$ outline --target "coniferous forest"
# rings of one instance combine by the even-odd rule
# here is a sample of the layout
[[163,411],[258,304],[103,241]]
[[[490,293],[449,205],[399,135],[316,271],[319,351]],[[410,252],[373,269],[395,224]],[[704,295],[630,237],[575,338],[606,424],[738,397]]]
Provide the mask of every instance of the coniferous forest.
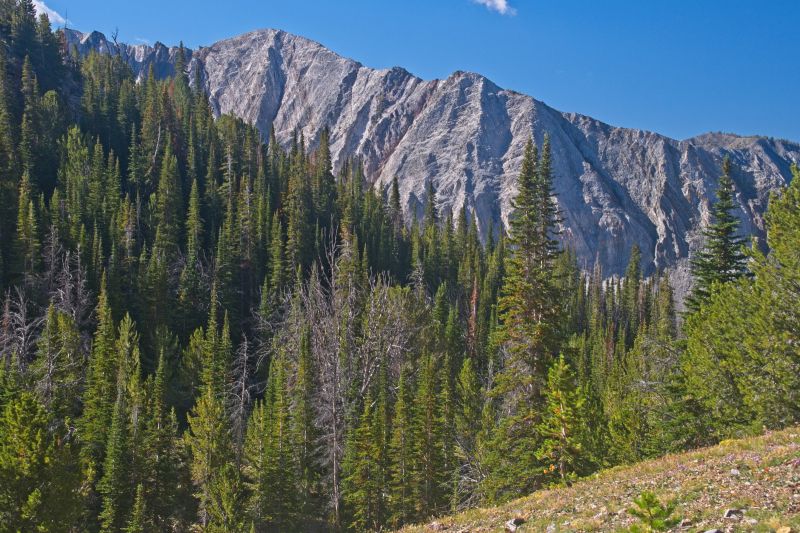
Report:
[[403,214],[396,180],[386,191],[370,187],[356,159],[333,172],[327,131],[310,140],[297,133],[286,148],[233,116],[214,117],[206,96],[179,53],[174,78],[137,80],[120,57],[68,51],[45,17],[36,19],[31,0],[1,0],[0,10],[0,531],[212,531],[382,530],[476,505],[505,501],[546,486],[565,484],[598,470],[800,422],[800,174],[771,200],[766,218],[767,242],[755,247],[739,232],[729,160],[722,167],[704,249],[693,258],[694,289],[680,314],[665,272],[645,277],[636,245],[623,278],[580,269],[572,252],[560,244],[549,141],[527,144],[510,226],[487,231],[483,240],[469,214],[441,212],[431,186],[423,216]]

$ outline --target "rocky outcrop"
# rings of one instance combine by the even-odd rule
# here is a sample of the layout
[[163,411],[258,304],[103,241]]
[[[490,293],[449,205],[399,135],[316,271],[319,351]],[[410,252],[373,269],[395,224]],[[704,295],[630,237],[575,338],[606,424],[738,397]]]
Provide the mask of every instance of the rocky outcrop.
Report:
[[[560,112],[529,96],[500,88],[482,75],[457,71],[445,80],[424,81],[401,68],[372,69],[338,55],[315,42],[277,30],[262,29],[187,52],[191,71],[198,69],[216,113],[232,113],[256,125],[265,135],[273,128],[279,142],[288,143],[294,130],[300,130],[313,148],[324,126],[330,129],[334,165],[339,165],[350,156],[362,159],[367,177],[383,191],[397,175],[406,212],[421,212],[428,180],[436,185],[438,205],[443,212],[458,212],[464,205],[477,219],[482,233],[507,223],[524,146],[531,134],[539,144],[548,133],[552,141],[556,192],[563,219],[563,237],[586,267],[599,260],[608,275],[623,272],[632,244],[639,243],[648,270],[685,265],[689,252],[701,245],[701,228],[706,222],[724,155],[732,159],[739,211],[745,233],[763,234],[763,215],[770,192],[788,183],[791,164],[800,162],[800,144],[762,137],[709,134],[681,141],[646,131],[613,127],[585,115]],[[160,44],[154,46],[114,44],[97,32],[87,34],[71,31],[67,37],[83,54],[91,50],[121,54],[140,78],[152,67],[158,77],[172,74],[177,50]]]

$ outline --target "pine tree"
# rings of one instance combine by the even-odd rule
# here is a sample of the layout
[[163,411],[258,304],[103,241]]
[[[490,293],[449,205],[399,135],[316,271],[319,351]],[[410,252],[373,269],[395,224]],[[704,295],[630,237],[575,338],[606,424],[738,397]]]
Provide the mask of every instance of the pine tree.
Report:
[[691,294],[687,300],[687,307],[694,312],[709,298],[715,283],[721,284],[730,282],[744,275],[746,271],[746,259],[742,250],[744,240],[738,235],[739,221],[733,213],[735,206],[735,187],[731,175],[731,163],[727,157],[723,160],[722,172],[716,193],[716,201],[711,210],[712,221],[703,232],[705,240],[704,248],[692,260],[692,273],[695,279],[695,285]]
[[5,531],[51,531],[78,528],[78,519],[81,513],[80,481],[78,475],[76,451],[65,436],[65,428],[51,420],[44,408],[34,395],[24,391],[14,394],[6,400],[0,413],[0,522]]
[[322,130],[320,137],[320,143],[316,153],[316,164],[314,180],[314,205],[316,214],[318,221],[322,227],[328,227],[333,223],[332,219],[334,212],[336,189],[335,179],[332,172],[332,167],[330,149],[330,133],[327,127]]
[[537,452],[538,458],[551,464],[549,469],[556,474],[561,483],[570,483],[581,470],[584,451],[582,447],[582,434],[585,430],[585,423],[582,419],[584,402],[580,389],[576,386],[574,374],[562,355],[554,363],[549,370],[547,387],[545,394],[546,409],[538,428],[543,440]]
[[414,402],[413,425],[414,444],[413,453],[413,494],[420,517],[431,516],[442,510],[447,497],[446,486],[447,474],[444,461],[444,426],[439,403],[438,368],[435,356],[428,354],[422,356],[419,381]]
[[233,456],[230,422],[225,407],[225,398],[227,374],[231,356],[230,336],[227,315],[224,320],[222,331],[218,331],[216,290],[212,287],[211,307],[208,324],[202,346],[201,393],[188,417],[188,431],[183,435],[191,455],[190,473],[196,489],[195,496],[198,502],[199,519],[201,527],[209,527],[213,514],[225,511],[214,507],[221,504],[214,492],[224,486],[218,483],[217,477],[225,466]]
[[502,294],[498,304],[500,325],[496,341],[505,355],[502,369],[498,374],[491,394],[504,402],[503,415],[496,431],[491,460],[493,464],[492,473],[485,481],[485,489],[492,499],[502,499],[519,491],[532,491],[541,482],[542,472],[534,452],[539,446],[537,427],[545,379],[545,370],[557,351],[561,338],[561,297],[553,266],[559,251],[553,237],[557,221],[557,211],[552,196],[552,177],[550,173],[549,139],[546,139],[541,160],[538,155],[531,139],[527,144],[518,183],[518,193],[514,201],[514,214],[510,224],[510,257]]
[[128,421],[129,413],[124,390],[120,387],[114,408],[103,467],[103,475],[98,484],[97,489],[102,498],[102,510],[99,516],[102,531],[118,531],[123,528],[128,512],[128,507],[132,495],[129,490],[129,467],[130,459]]
[[205,530],[211,533],[224,533],[245,531],[245,514],[241,512],[244,501],[244,494],[240,472],[232,463],[226,463],[214,477],[211,488],[212,504],[208,508],[209,514],[208,523]]
[[558,292],[552,272],[557,250],[552,240],[552,234],[555,229],[555,211],[551,197],[551,177],[542,169],[537,167],[537,156],[533,142],[528,140],[518,185],[519,192],[514,202],[514,212],[510,232],[511,254],[502,297],[498,305],[501,310],[502,337],[508,344],[511,359],[505,363],[507,370],[498,379],[500,392],[507,392],[517,388],[531,388],[535,395],[545,368],[559,342],[558,319],[560,314]]
[[32,274],[38,270],[40,258],[40,248],[38,216],[34,202],[33,191],[30,174],[27,170],[23,175],[19,185],[17,226],[17,254],[21,261],[20,268],[21,273]]
[[286,363],[283,357],[279,356],[270,364],[270,374],[263,404],[257,405],[253,411],[248,428],[245,446],[245,462],[246,482],[250,491],[249,508],[255,523],[280,528],[290,527],[294,523],[297,500],[296,467],[293,456],[291,425],[287,384]]
[[457,477],[454,497],[456,505],[460,507],[473,496],[477,489],[475,480],[479,478],[477,470],[480,466],[478,454],[478,440],[479,424],[482,414],[482,391],[472,358],[464,358],[456,383],[456,406],[454,414],[454,438],[456,445]]
[[147,513],[143,486],[141,483],[137,485],[136,494],[133,507],[130,518],[124,530],[125,533],[146,533],[148,530],[148,525],[146,521]]
[[[178,426],[174,410],[170,412],[167,406],[167,392],[169,384],[167,374],[167,362],[162,349],[154,379],[151,385],[142,442],[144,463],[142,476],[147,488],[143,493],[143,516],[158,527],[166,528],[175,512],[174,508],[180,492],[179,466],[180,458],[177,449]],[[137,491],[137,501],[139,496]]]
[[186,262],[181,273],[179,284],[178,296],[181,309],[183,331],[187,333],[199,327],[202,319],[196,309],[196,302],[203,298],[200,276],[198,272],[203,233],[200,200],[197,181],[192,181],[186,225],[187,240],[186,249]]
[[295,383],[292,393],[293,401],[291,408],[291,414],[294,434],[293,439],[297,457],[296,460],[299,467],[299,510],[303,515],[311,512],[316,500],[317,485],[319,480],[317,447],[318,431],[315,426],[314,393],[314,370],[311,349],[311,333],[309,328],[305,328],[301,335]]
[[190,467],[192,480],[196,488],[195,497],[198,501],[200,526],[206,527],[210,525],[215,507],[219,502],[214,500],[217,478],[232,454],[227,417],[221,400],[214,396],[213,387],[205,386],[188,420],[189,427],[185,437],[192,459]]
[[177,159],[172,153],[168,142],[167,147],[164,154],[156,196],[157,204],[155,212],[156,228],[156,236],[155,248],[166,255],[167,259],[171,260],[178,249],[181,237],[182,209],[182,194]]
[[87,382],[87,389],[84,395],[84,411],[79,426],[83,444],[81,451],[84,460],[89,463],[88,470],[91,474],[102,463],[105,455],[107,432],[111,422],[115,401],[118,369],[117,356],[115,348],[116,336],[116,328],[108,300],[106,279],[105,274],[102,279],[97,308],[98,325],[95,332],[89,364]]
[[73,319],[66,313],[58,311],[52,303],[47,311],[43,330],[37,342],[37,357],[32,366],[32,372],[35,382],[35,387],[45,408],[58,420],[66,420],[77,416],[80,410],[80,396],[81,381],[80,368],[83,361],[80,333]]
[[368,394],[364,400],[364,406],[356,427],[348,440],[343,467],[343,482],[344,504],[350,519],[350,527],[359,531],[379,530],[380,525],[379,520],[379,466],[377,461],[379,452],[376,441],[373,412],[373,398]]
[[390,489],[389,500],[391,511],[391,522],[395,527],[411,521],[415,516],[412,479],[413,473],[413,452],[412,448],[414,441],[412,433],[412,397],[405,368],[403,368],[398,381],[397,398],[394,409],[392,437],[389,446],[391,460],[390,475]]

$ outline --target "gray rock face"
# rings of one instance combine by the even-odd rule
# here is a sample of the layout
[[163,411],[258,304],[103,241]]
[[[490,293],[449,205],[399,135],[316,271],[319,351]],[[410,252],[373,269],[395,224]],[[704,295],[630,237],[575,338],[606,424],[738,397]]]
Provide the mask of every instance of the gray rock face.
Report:
[[[531,134],[539,144],[548,133],[552,142],[556,193],[563,219],[563,238],[587,268],[599,260],[606,274],[623,273],[632,244],[639,244],[648,271],[675,266],[678,285],[684,285],[688,253],[701,245],[701,228],[706,222],[724,155],[731,158],[744,233],[763,234],[763,214],[771,191],[785,185],[791,178],[790,165],[800,162],[800,144],[762,137],[709,134],[681,141],[646,131],[613,127],[585,115],[560,112],[531,97],[503,89],[479,74],[458,72],[443,80],[425,81],[400,68],[377,70],[340,56],[313,41],[277,30],[260,30],[187,52],[191,70],[199,69],[215,113],[232,113],[256,125],[265,136],[274,127],[279,143],[288,143],[294,130],[301,131],[312,148],[324,127],[330,128],[334,166],[353,156],[362,159],[367,177],[383,191],[397,175],[406,213],[421,212],[428,180],[434,183],[441,212],[458,213],[463,206],[477,218],[481,232],[507,224],[525,143]],[[98,33],[84,34],[72,31],[67,37],[83,54],[91,50],[121,54],[141,78],[152,65],[157,76],[172,75],[177,50],[160,45],[115,45]]]

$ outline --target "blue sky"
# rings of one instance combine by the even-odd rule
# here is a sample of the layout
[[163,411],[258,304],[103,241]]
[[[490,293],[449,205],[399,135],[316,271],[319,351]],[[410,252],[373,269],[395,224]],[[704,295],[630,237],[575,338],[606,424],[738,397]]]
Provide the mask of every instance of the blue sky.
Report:
[[481,72],[500,86],[527,93],[560,110],[587,114],[615,125],[653,130],[679,139],[709,131],[760,134],[800,141],[800,0],[679,0],[655,2],[636,0],[334,0],[198,0],[113,2],[85,0],[45,0],[47,8],[68,19],[70,26],[84,31],[96,29],[108,34],[118,28],[121,41],[175,44],[182,40],[192,48],[257,28],[279,28],[317,40],[336,52],[377,68],[399,65],[424,78],[441,78],[458,69]]

